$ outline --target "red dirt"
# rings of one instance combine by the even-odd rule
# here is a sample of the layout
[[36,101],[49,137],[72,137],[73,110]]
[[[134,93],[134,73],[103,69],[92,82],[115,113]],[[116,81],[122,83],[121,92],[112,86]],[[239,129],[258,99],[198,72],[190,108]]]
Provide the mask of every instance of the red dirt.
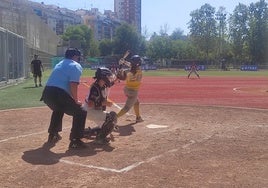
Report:
[[[206,105],[227,106],[240,107],[263,108],[268,109],[268,79],[263,77],[252,78],[238,77],[203,77],[200,79],[188,79],[185,77],[145,77],[140,91],[140,100],[144,103],[161,103],[172,104],[195,105]],[[117,103],[122,103],[125,101],[125,97],[122,91],[125,83],[121,82],[112,87],[110,93],[110,98]],[[80,97],[83,101],[88,91],[88,86],[94,80],[88,79],[84,79],[89,83],[81,84],[80,87]]]
[[[268,148],[267,144],[268,132],[268,78],[247,78],[235,77],[231,78],[217,77],[201,77],[201,79],[189,79],[182,77],[144,77],[143,84],[140,92],[141,112],[145,122],[134,124],[135,117],[131,113],[119,119],[119,131],[113,133],[115,139],[110,145],[104,146],[94,145],[91,140],[85,140],[89,148],[82,150],[68,150],[70,126],[72,121],[69,116],[64,116],[64,130],[60,133],[64,138],[52,148],[43,145],[47,138],[47,130],[50,119],[50,110],[46,107],[0,111],[1,116],[0,123],[0,160],[1,164],[0,173],[1,187],[75,187],[79,188],[90,187],[165,187],[170,188],[185,187],[211,187],[215,188],[244,187],[253,188],[268,187]],[[110,98],[121,106],[125,100],[123,90],[124,83],[118,83],[110,90]],[[87,79],[88,83],[80,84],[80,100],[84,99],[88,91],[88,84],[93,80]],[[118,108],[114,107],[108,110],[118,111]],[[92,122],[88,121],[86,126],[90,126]],[[149,128],[157,125],[163,127]]]

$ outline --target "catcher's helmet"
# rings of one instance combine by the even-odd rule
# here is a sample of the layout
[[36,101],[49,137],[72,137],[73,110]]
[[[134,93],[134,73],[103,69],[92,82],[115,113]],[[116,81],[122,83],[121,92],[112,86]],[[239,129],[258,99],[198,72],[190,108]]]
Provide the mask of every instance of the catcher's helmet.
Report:
[[111,87],[113,84],[114,78],[115,80],[113,73],[107,68],[98,68],[96,72],[95,71],[95,75],[94,79],[98,80],[97,81],[102,79],[105,83],[105,84],[107,87]]
[[141,66],[142,60],[140,56],[138,55],[134,55],[130,58],[131,66],[135,67],[140,66]]

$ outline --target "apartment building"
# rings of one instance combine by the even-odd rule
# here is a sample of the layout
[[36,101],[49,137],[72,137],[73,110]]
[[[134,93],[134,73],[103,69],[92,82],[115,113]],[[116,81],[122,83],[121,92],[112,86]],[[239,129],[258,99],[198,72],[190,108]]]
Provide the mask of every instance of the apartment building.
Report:
[[115,18],[115,17],[114,13],[110,10],[106,10],[105,9],[104,14],[100,13],[98,9],[96,8],[91,8],[91,10],[85,10],[81,9],[76,11],[77,14],[81,16],[83,20],[83,24],[87,26],[93,30],[95,40],[109,39],[112,40],[115,33],[116,28],[121,24],[119,20]]
[[136,28],[139,33],[141,33],[141,0],[114,0],[114,11],[118,19],[132,25]]
[[58,35],[62,35],[66,30],[69,26],[81,24],[83,23],[81,16],[76,14],[76,12],[65,8],[61,8],[55,5],[47,5],[43,3],[39,3],[28,1],[29,3],[29,7],[34,11],[36,15],[40,17],[43,22],[48,25],[48,27],[52,30]]

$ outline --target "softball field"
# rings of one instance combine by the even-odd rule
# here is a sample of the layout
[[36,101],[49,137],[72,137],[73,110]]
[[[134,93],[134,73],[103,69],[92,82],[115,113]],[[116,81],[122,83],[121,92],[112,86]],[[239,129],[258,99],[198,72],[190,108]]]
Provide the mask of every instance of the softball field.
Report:
[[[49,147],[45,144],[48,135],[47,130],[50,119],[51,111],[46,107],[6,110],[0,111],[0,158],[1,162],[0,175],[1,187],[40,187],[44,188],[57,187],[91,188],[106,187],[119,187],[138,188],[143,187],[190,188],[263,188],[268,186],[268,79],[264,77],[205,77],[201,75],[201,79],[181,77],[144,77],[142,86],[140,91],[141,113],[145,121],[141,123],[135,124],[135,118],[132,111],[118,120],[119,130],[113,133],[114,140],[108,145],[96,145],[90,140],[85,140],[89,148],[81,150],[68,150],[70,127],[72,120],[69,116],[64,116],[64,130],[60,133],[63,138],[53,147]],[[118,111],[123,106],[125,99],[123,92],[124,82],[112,86],[109,98],[116,104],[110,110]],[[87,94],[89,85],[93,81],[89,78],[82,81],[79,90],[79,96],[82,101]],[[86,126],[94,126],[88,119]]]

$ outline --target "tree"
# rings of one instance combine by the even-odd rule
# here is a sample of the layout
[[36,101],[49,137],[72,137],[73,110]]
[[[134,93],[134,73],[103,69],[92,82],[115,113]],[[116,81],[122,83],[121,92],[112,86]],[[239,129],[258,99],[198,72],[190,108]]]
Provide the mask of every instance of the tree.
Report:
[[259,0],[261,1],[254,3],[256,4],[250,4],[249,9],[249,49],[251,56],[251,61],[254,63],[260,63],[264,64],[268,59],[268,54],[267,56],[268,48],[268,12],[267,3],[263,0]]
[[113,51],[113,45],[112,41],[108,39],[103,39],[105,40],[102,40],[99,44],[100,55],[103,56],[111,55]]
[[168,34],[169,27],[167,23],[164,24],[164,25],[160,27],[159,35],[160,34],[162,36],[167,36]]
[[182,30],[178,28],[174,30],[170,37],[172,40],[177,40],[182,39],[180,40],[185,40],[186,38],[183,34],[183,30]]
[[239,5],[235,7],[233,14],[230,15],[229,24],[230,31],[229,32],[232,45],[232,49],[234,56],[236,62],[241,63],[244,61],[248,61],[249,58],[247,49],[248,49],[247,39],[248,33],[248,22],[249,18],[248,17],[248,9],[246,5],[239,3]]
[[220,7],[218,11],[216,13],[216,19],[218,22],[218,40],[218,56],[220,59],[224,57],[221,56],[224,56],[224,47],[226,36],[227,24],[226,19],[227,13],[225,8],[224,7]]
[[145,40],[136,30],[133,26],[125,23],[126,24],[123,24],[116,29],[116,33],[114,39],[114,53],[117,54],[124,54],[125,52],[125,51],[129,50],[133,53],[137,54],[142,55],[145,53]]
[[163,64],[165,63],[164,60],[166,59],[170,59],[172,56],[172,42],[169,36],[160,36],[155,33],[150,39],[148,43],[147,50],[147,56],[152,57],[153,57],[156,59],[160,59],[160,60]]
[[73,47],[76,47],[81,48],[84,54],[84,56],[87,56],[89,53],[90,45],[93,39],[92,35],[92,31],[85,25],[79,25],[75,26],[71,26],[67,28],[65,33],[62,35],[62,39],[65,41],[69,41],[70,44],[74,44]]
[[189,40],[173,40],[172,43],[172,50],[173,54],[172,57],[179,60],[196,59],[200,58],[200,53],[199,55],[198,51]]
[[199,49],[202,52],[206,55],[206,59],[208,59],[210,54],[212,55],[215,50],[215,43],[217,34],[216,31],[216,21],[214,17],[215,15],[215,8],[208,4],[204,4],[206,5],[201,6],[201,8],[194,11],[190,12],[191,19],[189,23],[190,32],[190,36],[194,43]]

